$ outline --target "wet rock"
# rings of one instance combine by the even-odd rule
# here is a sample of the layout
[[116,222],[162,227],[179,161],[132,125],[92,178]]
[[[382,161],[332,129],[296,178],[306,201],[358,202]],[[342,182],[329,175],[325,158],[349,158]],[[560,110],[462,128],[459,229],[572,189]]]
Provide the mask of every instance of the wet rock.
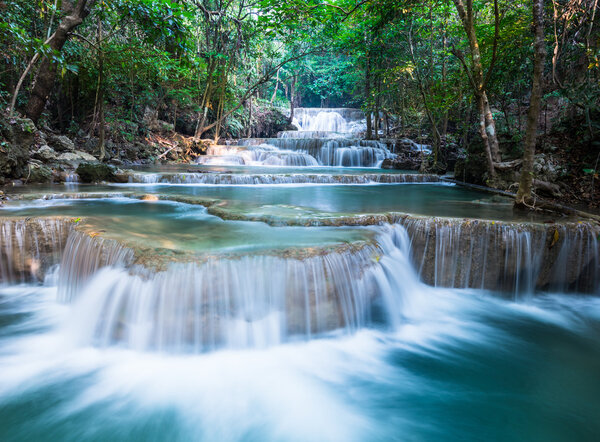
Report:
[[397,158],[388,158],[383,161],[382,166],[383,169],[413,170],[419,170],[421,165],[421,159],[414,155],[402,154],[398,154]]
[[58,156],[57,152],[48,145],[42,145],[33,155],[34,158],[41,160],[45,162],[53,162],[57,160]]
[[48,167],[38,163],[31,161],[28,165],[28,170],[27,174],[25,178],[26,182],[34,184],[37,183],[48,183],[52,182],[53,176],[53,171]]
[[73,142],[67,137],[63,135],[61,136],[52,135],[48,141],[49,145],[54,148],[58,152],[70,152],[75,150],[75,146]]
[[77,167],[76,172],[79,176],[80,180],[85,183],[91,183],[103,181],[115,181],[115,172],[114,168],[106,164],[100,163],[82,163]]
[[130,178],[133,174],[133,171],[129,170],[124,171],[119,169],[117,169],[114,174],[114,178],[113,181],[117,183],[126,183],[130,182]]

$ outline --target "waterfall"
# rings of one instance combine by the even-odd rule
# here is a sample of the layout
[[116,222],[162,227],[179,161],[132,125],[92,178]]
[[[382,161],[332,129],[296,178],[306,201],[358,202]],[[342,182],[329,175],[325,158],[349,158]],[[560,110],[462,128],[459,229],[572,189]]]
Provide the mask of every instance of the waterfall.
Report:
[[48,269],[58,263],[68,235],[71,231],[73,223],[63,218],[12,219],[2,218],[0,222],[0,283],[14,283],[36,281],[42,281]]
[[212,146],[207,151],[207,156],[199,157],[198,162],[205,165],[251,165],[307,167],[321,166],[340,167],[380,167],[384,159],[394,157],[385,144],[377,141],[356,138],[358,133],[364,131],[366,127],[364,112],[356,109],[333,109],[297,108],[294,123],[299,130],[280,132],[277,138],[261,139],[255,138],[240,140],[240,146]]
[[191,185],[195,184],[208,185],[255,185],[278,184],[359,184],[382,183],[414,183],[441,182],[439,176],[435,175],[413,174],[369,174],[343,175],[321,174],[246,174],[224,173],[191,173],[138,173],[130,176],[130,183],[151,184],[178,184]]
[[502,291],[518,296],[531,294],[538,290],[561,292],[600,293],[600,229],[588,223],[573,223],[549,225],[499,223],[491,221],[407,218],[401,221],[407,230],[412,243],[411,256],[423,282],[436,286],[474,288]]
[[378,244],[347,248],[320,253],[302,259],[265,255],[211,258],[202,263],[182,263],[170,265],[165,271],[153,272],[139,266],[131,266],[131,254],[115,248],[113,241],[103,241],[80,234],[74,234],[69,240],[60,271],[61,300],[75,303],[74,322],[77,329],[74,333],[85,341],[103,346],[119,343],[135,349],[183,352],[201,352],[218,348],[264,347],[296,339],[307,339],[334,330],[350,333],[374,323],[373,309],[374,301],[381,298],[386,314],[386,322],[392,325],[399,321],[402,298],[414,295],[413,288],[420,285],[413,270],[407,262],[409,242],[403,227],[389,227],[381,232],[382,239]]
[[331,132],[354,133],[365,130],[366,126],[364,113],[360,109],[342,108],[331,108],[327,109],[319,108],[297,108],[294,114],[294,125],[301,131],[314,131]]
[[343,167],[379,167],[384,159],[394,157],[385,144],[374,140],[364,140],[349,138],[289,138],[256,139],[241,140],[240,144],[252,149],[264,152],[264,157],[258,158],[254,155],[248,163],[258,160],[264,164],[269,155],[276,155],[280,152],[288,154],[294,152],[306,156],[310,156],[313,160],[313,165]]
[[[394,223],[368,227],[377,233],[374,242],[311,250],[301,255],[284,251],[270,254],[199,256],[192,262],[176,262],[155,270],[138,263],[135,251],[109,240],[74,230],[70,221],[62,219],[2,221],[0,232],[2,260],[0,270],[3,281],[41,280],[35,269],[56,264],[61,254],[57,295],[60,302],[73,304],[71,332],[85,343],[102,346],[121,345],[140,350],[179,352],[201,352],[222,348],[265,347],[289,341],[307,339],[333,332],[348,334],[365,327],[397,327],[403,325],[403,318],[417,313],[427,302],[428,293],[438,287],[478,288],[498,291],[516,296],[529,296],[538,290],[585,293],[600,293],[600,252],[597,227],[586,223],[546,225],[500,223],[489,221],[415,218],[406,216]],[[144,250],[145,262],[153,262]]]
[[58,300],[64,302],[69,302],[76,298],[84,285],[102,268],[109,266],[124,267],[132,263],[134,256],[133,251],[120,245],[117,241],[94,237],[82,232],[74,231],[68,237],[64,252],[61,260],[59,273]]

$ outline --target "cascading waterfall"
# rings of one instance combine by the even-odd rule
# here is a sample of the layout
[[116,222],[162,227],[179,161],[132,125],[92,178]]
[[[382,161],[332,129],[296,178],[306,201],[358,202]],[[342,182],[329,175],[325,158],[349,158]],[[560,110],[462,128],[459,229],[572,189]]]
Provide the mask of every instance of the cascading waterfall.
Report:
[[383,160],[394,156],[387,148],[385,144],[374,140],[362,140],[350,138],[290,138],[256,139],[241,140],[240,144],[256,149],[274,152],[280,151],[287,152],[297,152],[314,158],[315,165],[341,167],[379,167]]
[[294,125],[301,131],[343,132],[348,133],[353,133],[363,131],[366,126],[364,113],[360,109],[344,108],[331,108],[327,109],[321,108],[297,108],[294,112]]
[[99,240],[77,232],[70,237],[60,271],[59,297],[62,301],[75,303],[74,322],[77,328],[76,333],[81,339],[103,346],[120,343],[139,350],[199,352],[223,347],[230,348],[262,347],[278,344],[291,339],[307,338],[337,329],[353,332],[373,323],[372,306],[375,299],[382,299],[388,323],[397,324],[403,297],[412,296],[410,288],[419,284],[408,260],[409,241],[402,226],[389,227],[381,231],[382,240],[378,244],[327,252],[302,259],[273,256],[247,256],[228,258],[212,258],[203,263],[173,264],[166,271],[152,272],[140,266],[131,266],[132,253],[110,241]]
[[600,293],[600,254],[599,229],[590,224],[582,223],[557,224],[552,226],[532,225],[527,226],[476,220],[455,220],[407,218],[401,222],[407,230],[412,242],[411,255],[421,279],[425,282],[436,286],[474,288],[504,291],[516,295],[530,295],[536,290],[542,290],[559,292]]
[[401,223],[374,227],[378,233],[375,243],[320,252],[305,258],[259,255],[211,257],[204,261],[172,264],[166,270],[153,271],[135,263],[134,252],[113,241],[96,238],[74,230],[69,237],[59,271],[59,300],[75,304],[71,327],[78,328],[74,333],[86,342],[102,346],[120,344],[139,350],[155,350],[173,352],[201,352],[222,348],[264,347],[298,339],[307,339],[335,330],[351,333],[365,327],[379,324],[394,327],[401,325],[403,316],[420,307],[429,290],[426,285],[499,289],[522,296],[531,294],[538,288],[597,292],[600,287],[599,250],[596,229],[588,225],[556,226],[558,237],[541,227],[525,231],[508,225],[433,220],[405,219]]
[[122,246],[117,241],[94,237],[82,232],[74,231],[69,235],[62,258],[59,272],[58,301],[69,302],[76,298],[88,281],[102,268],[111,266],[124,268],[133,262],[134,255],[132,250]]
[[31,219],[22,219],[12,220],[7,218],[0,220],[0,283],[14,283],[43,280],[46,271],[51,267],[59,262],[67,237],[72,229],[72,223],[65,219],[61,218]]
[[250,139],[240,140],[240,146],[216,146],[208,149],[207,156],[198,158],[199,164],[212,165],[250,165],[307,167],[316,166],[351,167],[379,167],[384,159],[394,157],[385,144],[377,141],[356,139],[356,134],[363,130],[364,114],[358,109],[317,109],[301,108],[296,110],[295,124],[300,130],[280,132],[278,138],[264,139]]
[[433,183],[442,181],[438,175],[412,174],[367,174],[343,175],[321,174],[244,174],[222,173],[191,173],[138,173],[130,176],[130,183],[151,184],[178,184],[189,185],[193,184],[216,185],[257,185],[280,184],[360,184],[383,183]]
[[[355,243],[316,248],[191,254],[169,253],[128,239],[126,244],[142,244],[133,250],[89,232],[94,223],[75,219],[3,219],[0,232],[2,256],[20,249],[18,261],[35,256],[51,265],[51,256],[63,254],[59,269],[41,283],[0,286],[1,440],[44,440],[50,434],[61,440],[157,439],[232,440],[281,440],[292,434],[299,440],[389,440],[405,438],[468,440],[474,433],[473,420],[484,422],[479,432],[506,435],[506,420],[524,423],[512,434],[538,434],[561,415],[572,421],[559,440],[593,440],[598,431],[597,413],[600,304],[597,297],[544,293],[521,302],[506,302],[481,290],[465,290],[446,287],[484,287],[521,297],[557,286],[580,293],[598,293],[598,226],[586,223],[540,224],[425,218],[397,214],[383,218],[397,222],[368,227]],[[559,418],[560,424],[547,429],[539,439],[552,439],[566,421]],[[543,414],[533,424],[522,416],[531,411]],[[446,412],[449,406],[460,411],[461,420]],[[418,408],[403,406],[418,400]]]

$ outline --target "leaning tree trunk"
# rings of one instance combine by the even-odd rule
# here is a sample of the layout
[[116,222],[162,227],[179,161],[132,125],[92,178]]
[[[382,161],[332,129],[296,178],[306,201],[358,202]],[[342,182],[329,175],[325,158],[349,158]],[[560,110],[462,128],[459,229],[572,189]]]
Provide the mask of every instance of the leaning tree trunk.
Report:
[[[49,58],[45,57],[42,62],[35,80],[33,89],[25,111],[26,115],[35,123],[37,123],[46,105],[47,100],[53,88],[55,80],[57,68],[57,64]],[[62,9],[67,14],[60,22],[49,44],[50,48],[53,52],[60,52],[67,41],[71,32],[82,23],[84,19],[89,14],[89,10],[96,0],[64,0]]]
[[[486,145],[494,162],[500,162],[501,158],[494,118],[488,100],[486,86],[486,78],[484,75],[480,50],[475,28],[472,0],[467,0],[466,4],[461,0],[453,0],[456,7],[464,29],[469,42],[471,58],[471,69],[472,73],[471,80],[477,100],[481,102],[478,104],[480,115],[480,120],[484,122],[484,128],[487,136],[482,136]],[[495,174],[490,171],[490,174]]]
[[525,140],[523,161],[518,192],[516,198],[515,204],[522,207],[527,206],[531,206],[533,181],[533,167],[541,104],[543,71],[546,54],[546,49],[544,39],[544,18],[543,16],[544,4],[543,0],[533,0],[533,25],[535,42],[534,65],[531,96],[528,114],[527,125]]

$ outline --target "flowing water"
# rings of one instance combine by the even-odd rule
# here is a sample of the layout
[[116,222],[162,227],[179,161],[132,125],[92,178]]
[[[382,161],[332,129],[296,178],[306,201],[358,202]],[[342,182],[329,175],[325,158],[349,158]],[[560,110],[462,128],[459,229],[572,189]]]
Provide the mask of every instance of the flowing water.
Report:
[[[512,213],[508,199],[448,184],[435,177],[360,168],[289,165],[265,166],[269,156],[259,161],[238,147],[214,153],[214,158],[242,158],[239,166],[173,166],[137,170],[129,184],[96,186],[33,186],[11,189],[10,200],[0,210],[0,441],[129,441],[133,440],[178,441],[466,441],[596,441],[600,435],[600,228],[589,223],[540,215],[531,218]],[[296,124],[302,134],[292,139],[287,133],[278,138],[292,144],[259,148],[280,158],[299,152],[321,162],[329,142],[363,130],[361,114],[355,110],[297,109]],[[318,140],[313,152],[300,140]]]

